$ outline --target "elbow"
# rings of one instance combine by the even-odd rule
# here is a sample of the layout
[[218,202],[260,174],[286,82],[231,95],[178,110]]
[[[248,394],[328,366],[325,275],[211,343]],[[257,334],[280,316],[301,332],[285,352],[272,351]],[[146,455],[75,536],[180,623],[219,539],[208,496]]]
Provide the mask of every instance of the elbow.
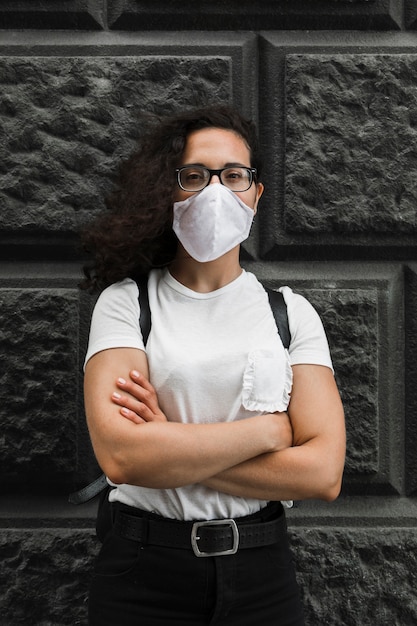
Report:
[[341,489],[341,485],[333,485],[331,486],[330,486],[322,492],[320,499],[321,499],[327,502],[332,502],[336,500],[340,494]]
[[318,495],[319,499],[328,502],[332,502],[336,500],[340,494],[342,485],[342,471],[333,477],[328,476],[327,480],[323,481],[321,487],[320,492]]
[[119,454],[113,450],[100,465],[109,480],[116,485],[125,484],[155,489],[168,488],[172,486],[177,486],[177,484],[171,484],[164,472],[161,475],[153,464],[139,463],[134,464],[129,462],[126,454],[122,453]]
[[126,473],[123,468],[111,459],[106,459],[105,463],[100,463],[100,465],[107,478],[113,483],[117,485],[129,483],[129,480]]
[[129,484],[129,469],[127,465],[127,454],[122,445],[116,445],[113,438],[100,436],[95,432],[90,430],[91,441],[96,459],[102,471],[111,482],[115,484]]
[[327,502],[333,502],[339,497],[342,487],[345,459],[345,448],[340,447],[339,450],[336,450],[334,455],[324,455],[325,462],[320,462],[318,474],[321,478],[319,492],[318,498]]
[[119,468],[115,466],[111,466],[107,463],[107,468],[102,468],[107,477],[112,483],[116,485],[125,484],[129,484],[130,482],[125,473]]
[[125,455],[119,455],[113,451],[109,452],[107,449],[106,453],[100,455],[96,454],[97,459],[101,468],[109,480],[116,485],[123,484],[131,484],[132,482],[131,472],[124,461],[123,456]]

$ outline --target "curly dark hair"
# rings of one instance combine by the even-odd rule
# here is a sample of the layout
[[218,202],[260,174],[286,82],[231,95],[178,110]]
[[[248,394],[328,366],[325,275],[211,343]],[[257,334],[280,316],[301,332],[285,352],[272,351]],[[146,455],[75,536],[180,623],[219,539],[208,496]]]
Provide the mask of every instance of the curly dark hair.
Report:
[[250,150],[252,166],[260,170],[260,158],[256,128],[253,122],[246,119],[233,108],[223,104],[189,111],[166,117],[148,116],[149,124],[136,150],[120,165],[113,190],[105,200],[107,211],[82,230],[81,241],[84,249],[92,258],[84,267],[85,277],[80,287],[94,292],[127,277],[137,279],[147,274],[152,268],[167,266],[176,254],[177,240],[172,228],[172,208],[177,184],[174,169],[180,165],[188,135],[194,131],[212,127],[231,130],[243,138]]

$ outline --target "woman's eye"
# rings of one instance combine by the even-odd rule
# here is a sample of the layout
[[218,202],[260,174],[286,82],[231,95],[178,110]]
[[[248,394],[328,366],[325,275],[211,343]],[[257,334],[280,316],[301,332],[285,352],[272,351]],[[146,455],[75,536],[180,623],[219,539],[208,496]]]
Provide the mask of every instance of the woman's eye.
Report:
[[204,176],[202,172],[194,171],[192,172],[187,172],[186,176],[186,180],[190,182],[194,181],[203,180],[204,178]]
[[226,171],[225,174],[224,174],[227,180],[239,180],[243,178],[243,172],[239,170],[229,170],[231,171]]

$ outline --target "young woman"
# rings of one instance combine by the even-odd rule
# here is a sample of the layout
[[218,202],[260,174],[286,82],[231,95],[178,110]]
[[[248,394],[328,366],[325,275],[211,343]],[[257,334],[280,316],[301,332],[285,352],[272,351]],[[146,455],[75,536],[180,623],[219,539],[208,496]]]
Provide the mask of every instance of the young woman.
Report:
[[[114,488],[110,493],[112,520],[96,563],[90,596],[90,625],[228,625],[302,625],[303,616],[287,537],[283,501],[318,498],[330,501],[339,495],[344,462],[345,440],[343,410],[335,382],[327,342],[321,321],[307,300],[283,287],[292,339],[288,353],[283,347],[265,291],[254,275],[244,271],[239,262],[240,243],[247,238],[264,187],[259,180],[259,158],[254,125],[229,108],[220,106],[178,115],[152,124],[140,147],[122,167],[115,191],[108,201],[108,212],[84,234],[86,247],[95,254],[84,287],[104,287],[93,313],[85,371],[85,405],[89,429],[97,460]],[[150,335],[145,347],[139,325],[138,277],[146,275],[152,321]]]

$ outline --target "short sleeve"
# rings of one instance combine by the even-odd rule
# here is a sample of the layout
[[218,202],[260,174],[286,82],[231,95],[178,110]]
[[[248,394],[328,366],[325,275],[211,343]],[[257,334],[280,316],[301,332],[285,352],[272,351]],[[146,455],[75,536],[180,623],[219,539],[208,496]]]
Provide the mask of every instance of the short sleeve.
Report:
[[136,283],[130,279],[125,280],[114,284],[104,290],[99,297],[94,308],[91,321],[88,346],[84,365],[95,354],[103,350],[114,348],[136,348],[141,350],[145,349],[139,322],[140,311],[138,297],[138,288]]
[[333,370],[332,362],[326,335],[322,322],[317,312],[307,299],[299,294],[295,294],[289,287],[284,287],[279,290],[283,293],[287,305],[287,309],[291,339],[291,343],[289,349],[289,353],[291,365],[304,364],[313,364],[326,366]]

